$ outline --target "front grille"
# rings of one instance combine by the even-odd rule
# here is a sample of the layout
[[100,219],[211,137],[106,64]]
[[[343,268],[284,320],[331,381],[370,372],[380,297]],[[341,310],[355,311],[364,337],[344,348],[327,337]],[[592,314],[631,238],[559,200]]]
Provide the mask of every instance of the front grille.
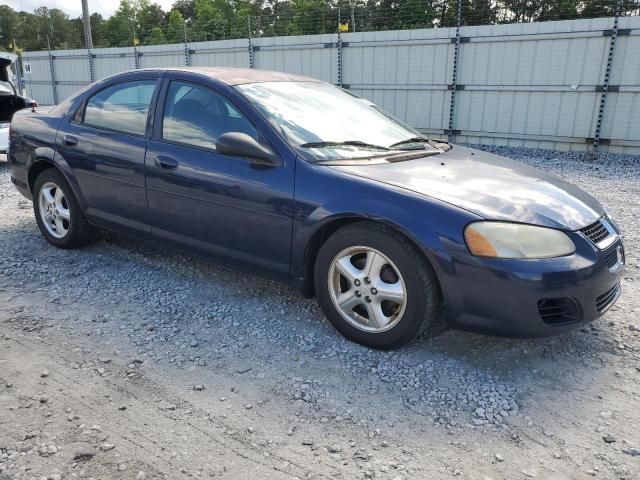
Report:
[[594,223],[584,228],[580,229],[581,232],[595,244],[597,244],[609,236],[609,232],[605,225],[604,225],[600,219]]
[[621,289],[619,283],[613,287],[606,292],[596,298],[596,308],[599,313],[603,313],[615,302],[619,295]]
[[579,321],[579,308],[576,301],[572,298],[564,297],[566,298],[544,299],[538,301],[538,308],[541,319],[546,323],[550,325],[561,325]]

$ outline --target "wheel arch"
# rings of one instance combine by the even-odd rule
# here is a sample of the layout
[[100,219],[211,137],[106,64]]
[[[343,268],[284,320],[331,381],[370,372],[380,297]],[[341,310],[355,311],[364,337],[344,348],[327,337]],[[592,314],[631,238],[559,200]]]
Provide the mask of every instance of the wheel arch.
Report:
[[346,216],[334,217],[327,220],[313,232],[307,243],[305,250],[303,268],[303,275],[300,287],[304,295],[310,298],[315,296],[314,275],[315,264],[318,253],[321,247],[328,238],[340,229],[348,225],[358,223],[370,223],[382,225],[390,228],[397,234],[402,236],[414,246],[434,272],[438,283],[438,288],[442,295],[442,284],[435,259],[430,257],[420,243],[417,238],[400,225],[394,222],[381,218],[376,218],[360,215],[350,215]]
[[27,175],[27,181],[29,190],[33,196],[33,191],[37,177],[44,171],[52,168],[56,169],[62,173],[60,169],[56,166],[54,162],[47,158],[43,157],[38,157],[31,165],[28,170]]
[[56,161],[47,156],[36,156],[33,161],[29,166],[27,172],[27,183],[29,191],[32,197],[34,193],[33,191],[37,177],[44,171],[51,168],[57,170],[65,179],[69,185],[73,194],[77,200],[82,210],[84,211],[86,206],[85,200],[81,193],[79,186],[69,174],[68,166],[59,162],[56,157]]

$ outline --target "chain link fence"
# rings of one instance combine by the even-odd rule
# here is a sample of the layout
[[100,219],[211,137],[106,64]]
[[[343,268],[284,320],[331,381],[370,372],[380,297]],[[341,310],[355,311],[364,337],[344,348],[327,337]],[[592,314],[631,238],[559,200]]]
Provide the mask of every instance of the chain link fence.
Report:
[[265,0],[253,1],[177,0],[170,12],[164,12],[158,5],[145,0],[124,0],[115,14],[107,20],[95,12],[91,17],[91,46],[86,41],[81,18],[71,18],[58,9],[39,8],[33,12],[16,12],[7,6],[0,6],[0,46],[7,50],[29,51],[140,46],[279,36],[361,32],[525,23],[635,15],[640,15],[640,0],[351,0],[338,2],[322,0]]

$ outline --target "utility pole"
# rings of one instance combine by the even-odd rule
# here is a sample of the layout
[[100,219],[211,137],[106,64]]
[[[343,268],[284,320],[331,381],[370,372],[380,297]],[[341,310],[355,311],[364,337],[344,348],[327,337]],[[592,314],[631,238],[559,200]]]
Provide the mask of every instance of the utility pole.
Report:
[[88,0],[82,0],[83,19],[84,31],[86,47],[88,49],[92,49],[93,47],[91,28],[90,21],[90,15],[88,5]]
[[337,40],[337,58],[338,62],[337,69],[337,74],[338,86],[342,87],[343,82],[342,80],[343,74],[342,69],[343,71],[342,39],[341,35],[342,23],[340,6],[338,4],[337,21],[338,19]]
[[349,0],[350,5],[351,17],[352,30],[350,31],[354,32],[356,31],[355,16],[355,6],[356,0]]

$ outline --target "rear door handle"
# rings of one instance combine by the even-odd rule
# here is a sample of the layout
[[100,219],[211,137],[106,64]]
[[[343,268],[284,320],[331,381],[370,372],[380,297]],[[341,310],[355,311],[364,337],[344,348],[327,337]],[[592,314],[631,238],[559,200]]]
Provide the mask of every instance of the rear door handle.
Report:
[[70,135],[64,135],[63,137],[63,141],[65,145],[72,146],[74,146],[78,144],[78,140],[77,137]]
[[176,160],[170,157],[160,155],[156,157],[155,162],[157,167],[162,169],[171,171],[177,169],[179,164]]

